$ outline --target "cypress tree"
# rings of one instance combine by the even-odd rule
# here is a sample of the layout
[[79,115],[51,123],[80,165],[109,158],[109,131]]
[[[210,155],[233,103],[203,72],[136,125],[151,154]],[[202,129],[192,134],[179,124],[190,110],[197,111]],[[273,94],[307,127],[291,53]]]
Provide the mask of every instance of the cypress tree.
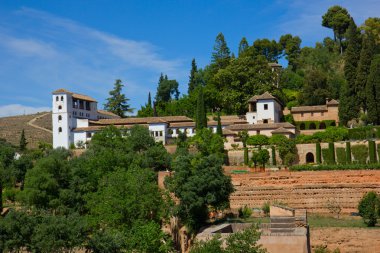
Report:
[[276,153],[275,146],[273,146],[271,147],[272,155],[272,165],[275,166],[276,164]]
[[197,76],[196,78],[197,72],[198,72],[196,63],[194,57],[191,64],[191,69],[189,78],[188,89],[188,94],[190,94],[197,86]]
[[28,143],[26,139],[24,129],[23,129],[21,134],[19,147],[20,151],[25,151],[26,149],[26,147]]
[[218,110],[217,117],[217,134],[223,137],[223,132],[221,122],[220,112]]
[[321,164],[321,146],[319,142],[317,142],[316,145],[316,160],[317,164]]
[[376,145],[374,141],[373,140],[369,140],[368,143],[369,149],[369,153],[370,163],[375,163],[377,162],[376,153]]
[[249,165],[249,162],[248,149],[246,146],[244,149],[244,163],[245,165]]
[[199,130],[200,130],[207,127],[207,120],[205,108],[203,92],[203,88],[202,88],[199,90],[197,103],[196,122],[196,129]]
[[336,162],[335,155],[335,150],[334,143],[332,142],[330,142],[328,146],[330,161],[333,164],[337,163]]
[[360,33],[355,23],[351,17],[349,28],[347,30],[347,39],[348,43],[347,48],[345,54],[345,62],[344,71],[346,82],[342,86],[342,90],[340,95],[339,112],[340,121],[344,124],[347,124],[348,121],[359,116],[360,106],[360,100],[358,99],[357,92],[358,89],[355,87],[356,81],[357,68],[359,60],[361,46]]
[[373,59],[375,48],[375,43],[374,39],[372,35],[368,34],[368,35],[363,36],[362,43],[362,47],[360,55],[360,59],[358,65],[356,80],[355,86],[357,91],[357,95],[360,102],[360,107],[365,111],[367,110],[366,99],[366,86],[369,73],[372,59]]
[[149,91],[148,98],[148,104],[147,104],[151,109],[152,107],[151,94]]
[[380,55],[375,55],[374,59],[373,59],[371,64],[370,71],[367,82],[366,90],[367,106],[367,111],[368,121],[376,125],[380,125]]
[[240,42],[239,44],[238,53],[239,58],[243,52],[247,50],[249,46],[248,43],[247,39],[244,37],[243,37]]
[[351,151],[351,147],[350,142],[346,142],[346,163],[349,164],[352,162]]

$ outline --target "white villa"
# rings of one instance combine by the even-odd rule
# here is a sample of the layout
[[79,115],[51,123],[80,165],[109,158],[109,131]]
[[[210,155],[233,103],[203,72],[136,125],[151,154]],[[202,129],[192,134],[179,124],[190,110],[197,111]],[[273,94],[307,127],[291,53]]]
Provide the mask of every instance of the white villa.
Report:
[[[53,148],[59,147],[70,148],[73,144],[76,146],[84,145],[90,141],[93,134],[108,125],[129,128],[137,124],[147,127],[156,141],[160,141],[164,144],[170,143],[171,140],[177,137],[179,132],[185,132],[189,136],[195,135],[195,122],[191,119],[185,116],[148,117],[144,118],[138,118],[134,117],[126,118],[121,118],[115,114],[98,109],[96,100],[88,96],[75,93],[62,89],[58,89],[52,93]],[[257,95],[253,97],[248,101],[249,109],[246,115],[240,116],[236,115],[228,116],[222,116],[221,121],[223,132],[229,144],[234,143],[240,131],[247,130],[250,135],[261,134],[269,136],[273,134],[282,134],[288,137],[292,137],[296,134],[296,130],[295,126],[287,122],[280,122],[283,107],[279,101],[273,96],[267,92],[261,95]],[[217,123],[215,119],[209,118],[208,123],[208,127],[216,133]]]

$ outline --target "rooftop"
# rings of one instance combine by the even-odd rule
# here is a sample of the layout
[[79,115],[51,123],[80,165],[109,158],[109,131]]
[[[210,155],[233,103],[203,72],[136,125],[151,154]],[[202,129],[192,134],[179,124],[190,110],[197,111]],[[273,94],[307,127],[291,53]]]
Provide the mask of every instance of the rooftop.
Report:
[[74,98],[82,100],[85,100],[91,102],[98,102],[95,99],[89,96],[81,94],[75,93],[72,92],[65,89],[61,89],[63,88],[56,90],[51,93],[54,94],[60,94],[62,93],[69,94]]

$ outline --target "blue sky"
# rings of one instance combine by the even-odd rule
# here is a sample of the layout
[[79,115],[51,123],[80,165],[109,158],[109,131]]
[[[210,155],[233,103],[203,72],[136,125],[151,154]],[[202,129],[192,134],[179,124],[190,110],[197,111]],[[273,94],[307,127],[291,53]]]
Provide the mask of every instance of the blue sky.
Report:
[[244,35],[251,44],[257,38],[277,39],[283,34],[290,33],[301,37],[304,46],[313,45],[327,36],[332,36],[332,31],[321,26],[321,17],[330,6],[337,4],[346,7],[359,25],[368,17],[380,16],[380,0],[360,0],[334,1],[330,0],[312,1],[297,0],[291,1],[279,0],[275,1],[263,0],[250,1],[236,0],[161,1],[83,0],[48,1],[44,0],[25,1],[17,0],[2,0],[0,6],[0,117],[49,110],[51,105],[51,91],[62,88],[92,96],[98,100],[101,108],[116,78],[121,79],[125,86],[124,90],[133,107],[137,109],[146,102],[148,92],[155,93],[159,76],[161,72],[179,81],[181,93],[186,93],[189,72],[192,58],[196,59],[198,66],[202,67],[209,63],[215,38],[222,31],[231,50],[236,53],[239,41]]

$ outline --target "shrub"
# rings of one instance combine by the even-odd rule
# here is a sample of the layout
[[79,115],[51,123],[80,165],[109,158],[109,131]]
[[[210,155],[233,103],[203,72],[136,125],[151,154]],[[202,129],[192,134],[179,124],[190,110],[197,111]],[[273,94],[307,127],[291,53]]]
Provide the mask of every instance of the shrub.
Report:
[[336,249],[332,251],[326,247],[328,246],[326,245],[317,245],[314,250],[314,253],[340,253],[340,252],[339,248],[336,248]]
[[331,149],[329,144],[329,148],[323,149],[322,150],[323,163],[326,164],[330,165],[335,163],[335,159],[334,159],[335,154]]
[[374,141],[372,140],[371,139],[368,143],[369,153],[369,159],[370,163],[375,163],[377,162],[376,151],[376,145]]
[[336,163],[335,156],[335,150],[334,143],[332,142],[330,142],[328,146],[329,152],[329,156],[332,164],[335,164]]
[[337,160],[338,164],[346,164],[346,149],[344,148],[338,147],[336,150]]
[[376,192],[372,191],[371,191],[366,194],[363,197],[360,201],[358,207],[359,213],[362,217],[364,221],[364,223],[368,225],[367,226],[371,227],[375,226],[377,222],[377,218],[379,218],[380,212],[380,201],[379,197]]
[[350,142],[346,142],[346,163],[351,164],[352,160],[351,153],[351,144]]
[[316,160],[317,164],[321,164],[321,146],[319,142],[317,142],[316,145]]
[[342,164],[336,165],[329,165],[325,164],[319,165],[294,165],[290,167],[291,172],[292,171],[314,171],[335,170],[380,170],[380,163],[377,163],[373,164],[352,164],[340,165]]
[[262,209],[265,215],[265,216],[269,216],[270,212],[270,202],[268,201],[266,202],[262,205]]
[[348,138],[351,140],[362,140],[375,138],[377,135],[375,128],[372,126],[362,126],[364,127],[353,128],[348,130]]
[[239,208],[239,217],[245,219],[249,218],[250,216],[251,218],[252,213],[252,209],[248,207],[247,206],[246,204],[243,208]]
[[275,166],[277,162],[276,161],[276,153],[275,146],[273,146],[272,145],[271,150],[272,154],[271,152],[272,158],[272,165]]
[[367,162],[368,154],[368,149],[366,145],[362,145],[362,144],[360,145],[356,145],[352,146],[352,154],[354,155],[354,159],[360,164],[365,164]]
[[249,164],[248,150],[249,149],[245,147],[244,150],[244,164],[247,165]]

